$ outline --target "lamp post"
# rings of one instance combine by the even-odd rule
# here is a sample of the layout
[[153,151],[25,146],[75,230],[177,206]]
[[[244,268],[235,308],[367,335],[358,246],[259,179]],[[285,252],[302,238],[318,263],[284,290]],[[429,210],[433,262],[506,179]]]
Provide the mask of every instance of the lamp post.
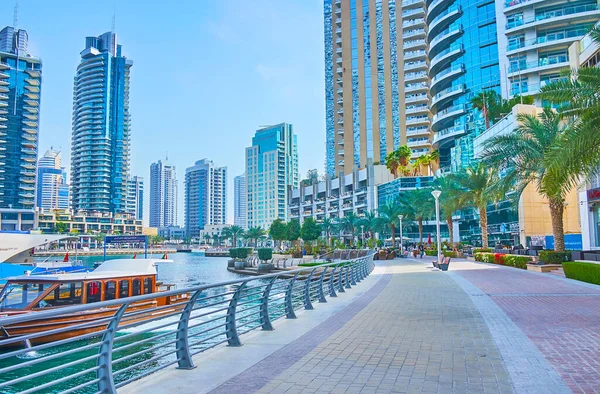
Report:
[[441,190],[435,190],[431,192],[431,193],[435,199],[436,219],[437,242],[437,263],[440,264],[441,262],[441,239],[440,232],[439,209],[439,198],[441,194]]
[[402,255],[403,249],[403,230],[402,225],[403,215],[398,215],[399,222],[400,238],[400,252]]
[[364,225],[359,226],[361,227],[361,245],[363,249],[364,247]]

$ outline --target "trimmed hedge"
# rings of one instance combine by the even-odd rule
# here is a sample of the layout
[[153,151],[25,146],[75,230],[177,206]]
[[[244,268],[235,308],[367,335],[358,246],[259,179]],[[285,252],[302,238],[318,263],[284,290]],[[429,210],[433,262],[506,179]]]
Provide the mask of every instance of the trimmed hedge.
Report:
[[557,252],[547,250],[549,251],[540,251],[538,255],[539,255],[539,260],[544,263],[549,264],[560,264],[564,262],[572,261],[571,254],[570,252]]
[[473,248],[473,253],[487,253],[491,252],[491,249],[489,248],[475,248],[474,250]]
[[473,254],[476,261],[509,266],[522,269],[526,269],[527,263],[532,261],[532,258],[528,256],[512,255],[507,254],[493,253],[478,252]]
[[573,279],[593,284],[600,285],[600,264],[589,263],[585,262],[564,262],[562,266],[564,271],[567,278]]
[[444,257],[457,258],[457,252],[453,251],[444,251],[442,252],[444,256]]
[[437,256],[437,251],[435,250],[425,250],[425,255],[430,256]]
[[233,248],[229,250],[230,256],[231,258],[236,259],[245,259],[253,252],[253,248]]
[[257,250],[259,259],[264,261],[269,260],[272,258],[272,251],[274,251],[270,248],[258,248]]

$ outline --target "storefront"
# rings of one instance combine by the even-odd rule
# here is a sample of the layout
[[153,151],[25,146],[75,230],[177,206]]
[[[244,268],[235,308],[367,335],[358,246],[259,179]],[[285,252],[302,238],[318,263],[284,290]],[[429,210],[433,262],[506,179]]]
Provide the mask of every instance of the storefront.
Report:
[[580,213],[581,217],[583,250],[596,250],[600,249],[600,187],[597,188],[589,189],[580,193]]

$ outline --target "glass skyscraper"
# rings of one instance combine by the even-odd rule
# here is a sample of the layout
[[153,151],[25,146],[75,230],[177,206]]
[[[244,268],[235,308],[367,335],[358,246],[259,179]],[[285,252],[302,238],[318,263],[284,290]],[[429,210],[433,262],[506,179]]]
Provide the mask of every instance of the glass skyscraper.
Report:
[[456,169],[470,164],[473,160],[473,139],[485,130],[485,123],[481,112],[473,109],[470,103],[471,98],[480,92],[495,91],[500,94],[500,79],[495,2],[484,0],[428,0],[426,16],[429,44],[431,111],[433,115],[431,126],[434,133],[433,146],[440,151],[440,166],[444,169]]
[[109,32],[97,37],[87,37],[85,49],[81,53],[81,61],[78,67],[74,82],[72,151],[71,183],[72,187],[72,204],[74,210],[119,213],[127,213],[127,198],[129,167],[130,120],[129,107],[129,86],[130,72],[133,62],[122,55],[122,48],[117,43],[116,33]]
[[326,104],[326,172],[332,176],[351,173],[355,167],[364,168],[368,160],[383,163],[387,154],[405,143],[412,149],[414,158],[429,152],[431,147],[430,132],[429,92],[427,53],[427,38],[425,22],[425,0],[324,0],[324,29]]
[[150,199],[149,222],[150,226],[158,228],[176,226],[177,222],[178,190],[178,183],[176,173],[176,167],[168,163],[168,160],[163,161],[159,160],[156,163],[152,163],[150,167]]
[[32,56],[27,52],[28,36],[25,30],[16,30],[12,27],[6,27],[0,31],[0,208],[8,208],[33,211],[35,207],[36,169],[38,149],[39,116],[42,64],[40,59]]
[[234,177],[234,224],[243,228],[246,228],[247,202],[246,182],[246,178],[244,174]]
[[67,177],[65,169],[61,164],[62,158],[61,152],[56,150],[50,149],[39,159],[37,173],[37,207],[46,210],[58,209],[65,210],[69,210],[69,186],[67,183]]

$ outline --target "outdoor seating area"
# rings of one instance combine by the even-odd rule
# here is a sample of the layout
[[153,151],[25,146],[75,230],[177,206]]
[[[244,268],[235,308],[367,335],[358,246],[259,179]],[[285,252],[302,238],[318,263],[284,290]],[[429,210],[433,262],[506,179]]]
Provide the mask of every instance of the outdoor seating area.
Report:
[[449,266],[451,259],[450,257],[443,257],[441,263],[439,263],[436,261],[434,261],[432,262],[434,267],[439,269],[443,271],[448,271]]

